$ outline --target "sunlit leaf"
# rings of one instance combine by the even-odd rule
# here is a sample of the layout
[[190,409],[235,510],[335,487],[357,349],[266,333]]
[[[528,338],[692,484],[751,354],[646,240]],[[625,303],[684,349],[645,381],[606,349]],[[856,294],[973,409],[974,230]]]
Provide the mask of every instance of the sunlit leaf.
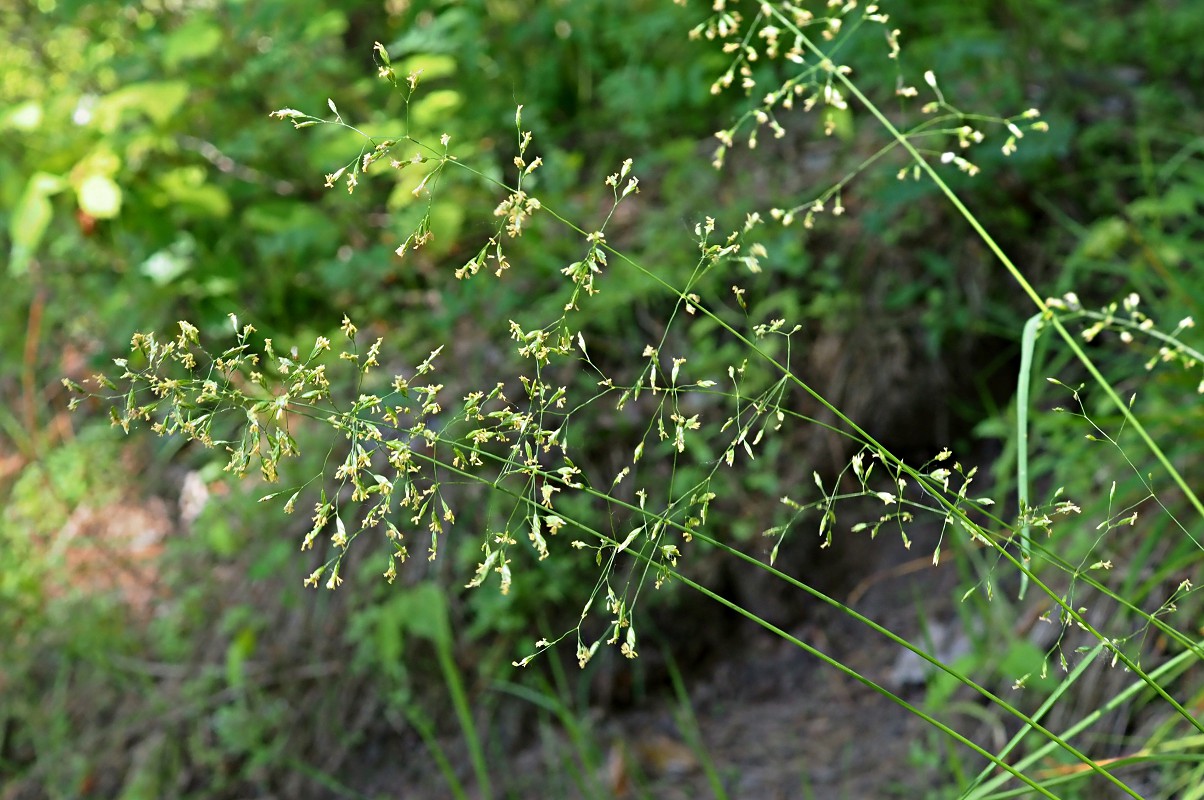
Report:
[[67,182],[58,176],[40,172],[31,177],[10,219],[9,229],[12,242],[11,258],[9,268],[11,275],[22,275],[27,273],[29,262],[40,243],[54,213],[49,198],[64,188]]
[[77,189],[77,197],[80,209],[91,216],[100,219],[108,219],[115,218],[120,212],[122,201],[122,191],[120,187],[112,178],[102,175],[92,175],[84,180]]

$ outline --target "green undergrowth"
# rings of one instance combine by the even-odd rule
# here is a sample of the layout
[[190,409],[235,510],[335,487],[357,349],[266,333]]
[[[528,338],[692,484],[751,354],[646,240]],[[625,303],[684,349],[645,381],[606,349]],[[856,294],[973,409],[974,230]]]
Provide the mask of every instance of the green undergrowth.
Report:
[[[0,766],[31,796],[219,796],[252,793],[359,795],[348,769],[383,735],[408,743],[453,797],[523,796],[528,775],[504,754],[532,716],[557,796],[657,795],[645,742],[595,723],[588,711],[605,676],[641,670],[676,604],[709,602],[805,652],[867,693],[878,693],[928,726],[913,758],[936,797],[1191,797],[1200,771],[1199,468],[1195,435],[1202,360],[1193,324],[1202,289],[1192,278],[1201,177],[1198,141],[1138,123],[1139,175],[1103,175],[1126,199],[1100,198],[1063,210],[1075,113],[1099,113],[1060,72],[1036,108],[993,23],[1028,9],[1064,19],[1052,4],[935,4],[961,21],[959,47],[938,47],[937,14],[858,4],[718,3],[707,12],[638,2],[645,38],[628,41],[604,2],[524,14],[506,2],[391,9],[383,42],[359,41],[353,13],[324,11],[285,35],[316,48],[305,91],[279,97],[260,145],[179,138],[164,107],[211,125],[202,88],[148,79],[117,95],[119,59],[96,111],[113,123],[75,132],[16,196],[10,268],[28,296],[23,356],[4,363],[24,401],[2,421],[22,454],[3,517],[5,626],[25,638],[0,675],[22,700],[0,719]],[[72,407],[125,433],[147,427],[162,438],[126,451],[110,434],[56,437],[33,401],[41,313],[70,317],[48,300],[73,281],[55,226],[66,227],[96,264],[126,248],[114,219],[155,233],[128,246],[118,298],[87,313],[120,322],[86,344],[91,353],[129,351],[98,372],[61,363]],[[959,573],[950,601],[966,646],[953,655],[937,643],[935,617],[894,631],[796,565],[800,557],[889,544]],[[924,665],[919,695],[863,671],[710,577],[733,564],[750,570],[792,602],[815,602]],[[163,551],[85,579],[67,556],[105,532],[96,520],[134,507],[190,534],[153,540]],[[675,755],[716,798],[732,792],[732,772],[710,751],[670,651],[667,674],[678,700]],[[216,38],[230,18],[170,19],[155,50],[164,70],[225,58]],[[332,35],[371,54],[388,95],[359,75],[326,91]],[[181,164],[143,184],[127,173],[178,155],[181,141],[242,182],[221,184]],[[162,472],[205,499],[164,512],[128,485]],[[264,200],[242,185],[270,182],[256,147],[282,153],[296,176]],[[524,88],[475,102],[467,75],[532,74]],[[978,413],[976,436],[1004,443],[999,465],[981,464],[964,420]],[[70,730],[96,731],[113,718],[124,735],[81,748]],[[961,70],[988,55],[999,80],[967,86]],[[7,124],[29,134],[42,105],[11,109]],[[141,320],[117,310],[132,296],[165,315]],[[1034,31],[1077,53],[1072,25]],[[252,65],[273,70],[272,47],[247,39]],[[153,575],[149,616],[125,593]],[[659,67],[636,58],[661,38],[674,42]],[[236,266],[251,260],[264,275],[247,294]],[[1065,256],[1019,241],[1050,230]],[[1131,101],[1152,114],[1166,99],[1143,89]],[[1079,144],[1109,150],[1108,124]],[[1159,20],[1134,11],[1142,33],[1157,34]],[[983,370],[942,365],[988,354]],[[54,208],[75,197],[75,229]],[[157,31],[155,17],[108,21]],[[236,217],[248,240],[218,235]],[[673,643],[704,637],[682,621]],[[527,715],[512,716],[502,698],[525,700]],[[991,353],[991,337],[1018,343]]]

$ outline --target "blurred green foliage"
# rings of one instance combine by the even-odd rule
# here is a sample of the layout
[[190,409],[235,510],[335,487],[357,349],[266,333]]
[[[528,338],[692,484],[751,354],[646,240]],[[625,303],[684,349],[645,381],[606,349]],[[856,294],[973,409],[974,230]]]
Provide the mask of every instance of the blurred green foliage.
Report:
[[[411,194],[416,178],[370,175],[353,196],[322,183],[360,143],[332,127],[298,133],[266,116],[277,108],[321,109],[329,97],[352,124],[378,137],[398,134],[403,105],[373,74],[372,42],[384,43],[401,73],[422,69],[422,87],[408,115],[410,135],[433,142],[445,132],[487,176],[507,176],[516,104],[549,166],[536,176],[543,201],[584,226],[605,216],[601,180],[631,156],[643,183],[635,215],[617,220],[611,240],[680,285],[693,269],[693,225],[708,213],[734,228],[746,214],[818,190],[870,151],[871,122],[855,110],[837,140],[824,140],[815,121],[799,117],[789,138],[709,170],[710,136],[742,108],[708,89],[725,60],[711,46],[686,39],[696,11],[652,0],[402,2],[301,0],[190,2],[44,0],[0,6],[0,226],[6,290],[0,298],[0,601],[0,693],[19,700],[0,711],[0,777],[25,782],[29,796],[233,796],[272,791],[294,797],[330,784],[297,763],[333,772],[371,728],[348,700],[359,690],[382,716],[422,701],[433,718],[447,706],[415,690],[420,681],[449,682],[420,619],[421,588],[365,588],[353,599],[300,596],[296,533],[236,490],[192,522],[192,536],[169,536],[158,572],[170,598],[149,622],[128,613],[116,593],[63,592],[77,579],[61,561],[64,527],[80,509],[175,494],[180,472],[201,467],[203,456],[162,446],[123,465],[101,414],[64,423],[58,376],[85,377],[123,349],[134,329],[162,329],[185,317],[209,332],[226,330],[231,311],[266,335],[299,342],[336,329],[343,314],[388,336],[403,364],[450,338],[469,367],[510,357],[493,343],[516,308],[553,319],[564,300],[552,290],[562,266],[580,257],[580,242],[539,223],[519,242],[522,262],[501,284],[456,285],[450,275],[489,235],[496,196],[459,176],[440,188],[431,246],[400,261],[392,251],[426,210]],[[1204,10],[1199,3],[938,0],[894,11],[904,29],[903,70],[936,69],[965,108],[1040,106],[1054,130],[1010,159],[985,159],[982,177],[955,182],[973,210],[1053,295],[1075,288],[1090,306],[1136,291],[1168,322],[1201,313],[1199,210],[1204,196],[1204,62],[1196,57]],[[875,431],[920,448],[979,432],[1006,439],[1016,337],[1029,309],[929,187],[868,173],[846,197],[852,219],[808,235],[786,228],[767,235],[774,262],[745,282],[753,307],[726,309],[741,326],[783,316],[844,344],[827,383],[870,412],[890,407]],[[442,610],[462,637],[458,654],[495,679],[543,612],[573,618],[584,565],[559,562],[541,573],[521,573],[509,598],[481,591]],[[671,303],[650,281],[624,274],[607,280],[595,324],[613,349],[596,357],[623,364],[661,333],[658,317]],[[736,501],[715,511],[737,538],[753,539],[772,520],[748,509],[811,472],[818,448],[800,440],[729,486]],[[1199,429],[1199,411],[1183,402],[1198,378],[1166,370],[1149,377],[1137,356],[1109,362],[1160,433]],[[1042,416],[1038,465],[1052,483],[1095,494],[1125,466],[1083,472],[1076,424]],[[734,361],[739,351],[702,320],[679,333],[700,374]],[[914,387],[870,386],[858,379],[899,354],[863,347],[897,331],[909,364],[921,363]],[[603,434],[585,448],[604,466],[637,435],[621,417],[581,420]],[[946,426],[904,430],[907,417],[949,385],[975,387],[953,405]],[[342,692],[317,692],[315,674],[288,671],[301,660],[351,674]],[[861,79],[889,97],[896,67],[872,58]],[[182,735],[165,741],[154,719],[174,707]],[[1195,442],[1183,437],[1172,455],[1198,476]],[[115,721],[125,736],[102,748],[97,732]],[[381,570],[365,561],[356,579],[367,587]],[[1199,551],[1175,552],[1175,568],[1190,569]],[[300,733],[318,717],[342,730]],[[472,565],[471,543],[444,564]],[[458,572],[418,576],[462,586]],[[701,289],[718,296],[725,276]],[[1134,478],[1126,499],[1143,495]]]

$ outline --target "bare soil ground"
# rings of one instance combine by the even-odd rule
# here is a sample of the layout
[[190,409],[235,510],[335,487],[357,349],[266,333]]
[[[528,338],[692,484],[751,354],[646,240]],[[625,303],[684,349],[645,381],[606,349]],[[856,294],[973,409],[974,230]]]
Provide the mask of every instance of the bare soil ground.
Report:
[[[727,797],[766,800],[797,798],[909,798],[937,796],[933,773],[913,757],[933,729],[898,704],[771,632],[726,611],[737,622],[721,634],[727,646],[692,663],[678,663],[689,700],[689,711],[666,685],[624,708],[594,708],[582,722],[595,745],[605,748],[597,765],[582,767],[566,731],[543,732],[517,747],[503,773],[506,796],[517,798],[655,798],[689,800],[720,796],[713,783],[718,781]],[[909,552],[896,538],[860,539],[839,569],[845,575],[826,590],[902,636],[922,638],[922,626],[954,618],[951,599],[956,578],[953,566],[931,567],[931,548],[937,531],[908,531],[915,543]],[[900,647],[834,609],[800,594],[798,608],[784,612],[779,598],[758,605],[754,597],[742,600],[798,638],[912,702],[922,699],[922,686]],[[383,783],[372,779],[359,784],[367,795],[429,799],[446,795],[446,784],[429,769],[397,769]],[[467,761],[456,771],[471,785]]]

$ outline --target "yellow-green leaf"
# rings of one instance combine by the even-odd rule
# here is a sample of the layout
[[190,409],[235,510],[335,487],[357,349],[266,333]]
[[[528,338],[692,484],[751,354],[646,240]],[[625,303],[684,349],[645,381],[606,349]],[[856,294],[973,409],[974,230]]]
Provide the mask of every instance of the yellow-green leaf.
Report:
[[53,215],[53,211],[49,197],[63,189],[67,182],[60,176],[39,172],[31,177],[11,217],[9,226],[12,245],[9,270],[12,275],[22,275],[27,272],[29,263],[40,242]]
[[169,70],[173,71],[183,63],[208,56],[221,44],[223,35],[220,27],[203,18],[195,18],[174,31],[167,37],[163,53],[164,66]]
[[122,192],[120,186],[109,177],[102,175],[92,175],[85,179],[79,186],[77,190],[77,196],[80,209],[91,216],[100,219],[110,219],[116,217],[120,212],[122,200]]
[[140,111],[156,123],[165,124],[175,115],[188,97],[189,85],[183,81],[152,81],[127,85],[103,98],[97,106],[94,119],[98,128],[105,132],[115,131],[125,111]]
[[40,126],[44,117],[43,107],[38,101],[29,100],[9,108],[0,118],[0,128],[11,129],[28,132],[37,130]]

